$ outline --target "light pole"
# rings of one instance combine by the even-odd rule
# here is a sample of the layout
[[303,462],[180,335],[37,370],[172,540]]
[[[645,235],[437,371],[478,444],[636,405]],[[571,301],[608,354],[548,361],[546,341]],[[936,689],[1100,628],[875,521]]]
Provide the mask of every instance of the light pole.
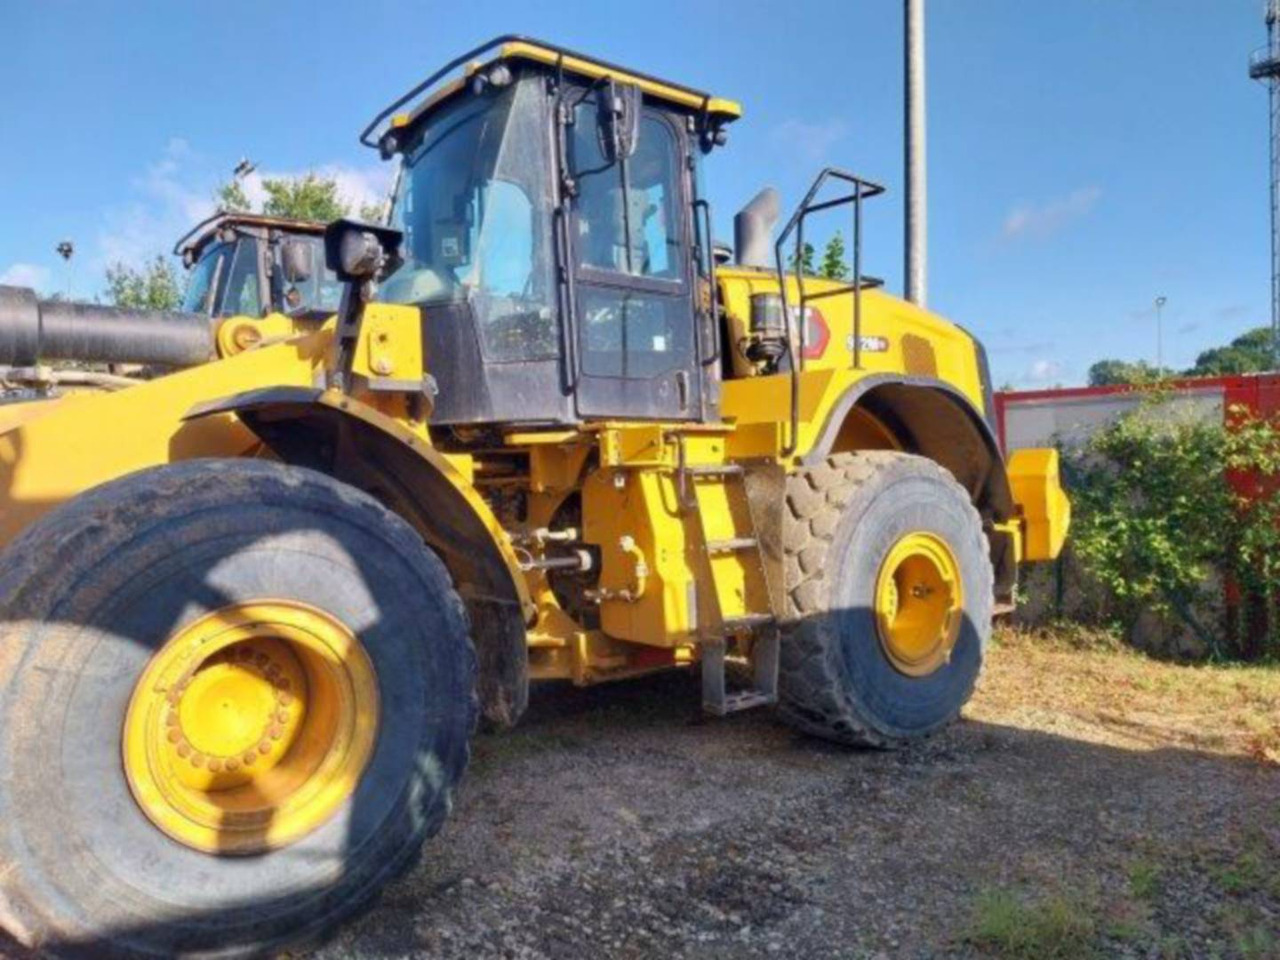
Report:
[[67,299],[71,299],[71,291],[73,279],[73,268],[72,259],[75,252],[74,242],[70,240],[63,240],[57,244],[55,251],[64,261],[66,265],[65,276],[64,295]]
[[904,0],[904,41],[905,105],[904,148],[906,172],[905,211],[905,289],[906,299],[924,308],[927,300],[927,219],[925,57],[925,0]]
[[1155,298],[1154,303],[1156,314],[1156,337],[1157,341],[1156,350],[1156,374],[1157,378],[1163,378],[1162,343],[1162,312],[1163,308],[1167,302],[1167,297],[1160,295]]

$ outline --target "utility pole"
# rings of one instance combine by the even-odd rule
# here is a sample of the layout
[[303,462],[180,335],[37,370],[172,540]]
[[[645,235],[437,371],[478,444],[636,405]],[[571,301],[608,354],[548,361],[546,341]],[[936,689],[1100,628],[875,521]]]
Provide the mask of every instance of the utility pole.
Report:
[[927,222],[925,52],[925,0],[904,0],[905,71],[905,142],[904,146],[906,171],[905,212],[905,298],[923,308],[927,302]]
[[1276,26],[1280,16],[1280,0],[1268,0],[1264,14],[1268,37],[1267,45],[1254,51],[1250,56],[1249,77],[1266,83],[1269,96],[1270,154],[1271,278],[1272,365],[1280,368],[1280,92],[1277,88],[1280,83],[1280,29]]

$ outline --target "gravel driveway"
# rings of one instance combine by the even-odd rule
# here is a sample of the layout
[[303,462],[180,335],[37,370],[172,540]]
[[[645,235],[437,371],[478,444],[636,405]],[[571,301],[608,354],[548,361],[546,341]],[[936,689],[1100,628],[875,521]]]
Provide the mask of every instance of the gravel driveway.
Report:
[[[414,872],[388,890],[377,908],[316,954],[315,958],[642,958],[1030,956],[1276,956],[1280,925],[1280,767],[1233,752],[1221,737],[1200,744],[1180,726],[1165,729],[1140,712],[1142,694],[1124,689],[1123,672],[1101,657],[998,647],[966,721],[928,743],[899,753],[852,752],[793,734],[761,710],[714,722],[696,715],[697,689],[688,676],[664,676],[598,690],[540,688],[527,719],[511,734],[481,736],[453,818]],[[1014,916],[1017,936],[981,933],[993,893],[1028,911]],[[1096,699],[1134,705],[1134,712],[1072,700],[1057,705],[1046,690],[1099,690]],[[1137,676],[1182,669],[1116,655],[1117,664],[1139,663]],[[1173,703],[1173,695],[1152,691],[1159,703]]]

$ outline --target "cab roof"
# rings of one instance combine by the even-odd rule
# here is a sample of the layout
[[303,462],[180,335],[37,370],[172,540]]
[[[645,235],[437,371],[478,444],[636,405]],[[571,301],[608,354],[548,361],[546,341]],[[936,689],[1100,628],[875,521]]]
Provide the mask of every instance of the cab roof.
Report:
[[220,210],[197,224],[176,242],[172,253],[180,257],[188,253],[196,259],[207,244],[218,237],[221,230],[227,227],[244,227],[262,229],[276,229],[285,232],[320,236],[325,232],[326,224],[322,222],[291,219],[258,214]]
[[[551,43],[516,35],[505,35],[493,39],[457,57],[381,111],[360,135],[361,144],[376,148],[388,130],[410,126],[441,102],[465,87],[475,74],[505,60],[521,60],[538,64],[591,80],[609,79],[637,86],[646,95],[690,112],[705,114],[718,125],[740,118],[743,108],[734,101],[715,97],[694,88],[664,80],[560,47]],[[462,75],[445,81],[457,69],[462,69]]]

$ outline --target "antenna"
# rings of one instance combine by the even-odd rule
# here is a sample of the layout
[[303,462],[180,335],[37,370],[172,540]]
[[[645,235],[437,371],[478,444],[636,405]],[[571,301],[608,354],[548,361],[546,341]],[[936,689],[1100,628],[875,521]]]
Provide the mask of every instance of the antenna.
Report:
[[1280,0],[1267,0],[1264,15],[1268,36],[1267,45],[1254,51],[1249,59],[1249,76],[1267,84],[1269,99],[1270,158],[1271,285],[1272,367],[1280,367],[1280,88],[1280,29],[1276,26],[1280,18]]

